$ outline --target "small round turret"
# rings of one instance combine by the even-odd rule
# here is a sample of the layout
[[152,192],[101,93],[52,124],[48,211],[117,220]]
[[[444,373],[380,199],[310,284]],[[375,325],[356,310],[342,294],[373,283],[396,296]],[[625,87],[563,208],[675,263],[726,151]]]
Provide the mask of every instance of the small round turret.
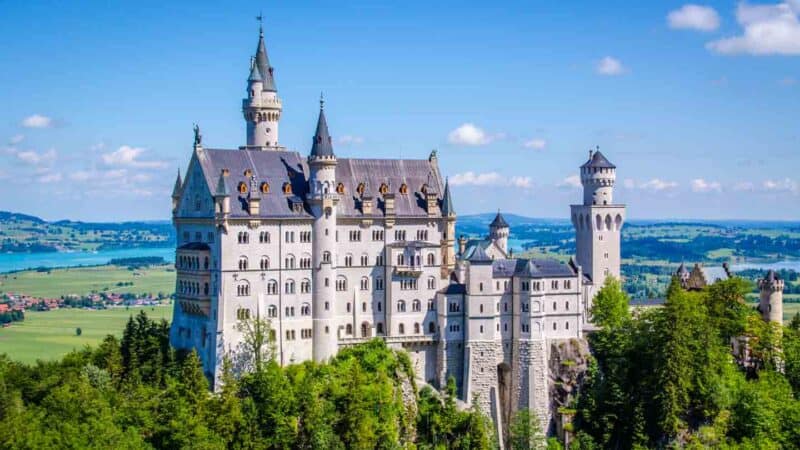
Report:
[[606,159],[599,150],[599,146],[596,151],[589,150],[589,158],[587,162],[581,166],[581,182],[584,188],[584,205],[613,205],[613,188],[616,177],[616,166]]
[[510,233],[510,227],[499,211],[490,225],[490,232],[489,236],[503,252],[504,254],[508,254],[508,240]]
[[784,280],[779,279],[775,271],[769,270],[763,279],[759,280],[760,298],[759,309],[762,315],[763,320],[780,324],[783,322],[783,313],[782,304],[783,300]]

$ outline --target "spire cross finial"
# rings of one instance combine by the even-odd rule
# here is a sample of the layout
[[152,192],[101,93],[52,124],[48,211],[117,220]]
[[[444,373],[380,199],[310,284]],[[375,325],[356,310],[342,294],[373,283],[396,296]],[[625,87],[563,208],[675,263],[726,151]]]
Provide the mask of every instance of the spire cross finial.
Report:
[[259,31],[261,36],[263,36],[263,16],[261,12],[260,11],[258,16],[256,16],[256,19],[259,23]]
[[319,99],[320,105],[320,110],[323,110],[324,108],[324,99],[323,92],[321,92],[320,95],[320,101]]

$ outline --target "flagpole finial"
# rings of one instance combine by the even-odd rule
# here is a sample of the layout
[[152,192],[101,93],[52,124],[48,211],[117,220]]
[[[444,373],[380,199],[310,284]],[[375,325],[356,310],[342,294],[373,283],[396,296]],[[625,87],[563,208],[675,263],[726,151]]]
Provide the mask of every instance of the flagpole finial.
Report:
[[319,99],[320,105],[320,110],[323,110],[324,108],[324,96],[322,91],[320,94],[320,101]]
[[258,12],[260,13],[256,16],[256,20],[259,22],[259,30],[260,36],[264,37],[263,36],[263,16],[261,12]]

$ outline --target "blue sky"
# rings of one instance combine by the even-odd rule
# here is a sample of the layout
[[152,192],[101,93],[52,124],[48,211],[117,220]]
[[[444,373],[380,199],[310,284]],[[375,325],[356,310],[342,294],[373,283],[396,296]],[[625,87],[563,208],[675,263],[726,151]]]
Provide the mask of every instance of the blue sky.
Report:
[[191,154],[192,123],[200,123],[207,147],[237,148],[246,138],[240,106],[259,28],[254,16],[263,10],[268,51],[284,107],[280,129],[280,143],[305,154],[309,150],[317,114],[319,91],[325,91],[327,116],[338,154],[349,157],[424,158],[436,147],[443,172],[450,177],[459,214],[502,210],[535,217],[568,217],[568,204],[580,200],[574,177],[589,148],[597,145],[618,167],[617,199],[628,204],[631,218],[799,219],[800,203],[800,0],[756,3],[716,2],[705,3],[617,1],[595,2],[391,2],[225,2],[1,2],[0,11],[0,209],[36,214],[48,219],[116,220],[169,218],[170,189],[178,167],[183,172]]

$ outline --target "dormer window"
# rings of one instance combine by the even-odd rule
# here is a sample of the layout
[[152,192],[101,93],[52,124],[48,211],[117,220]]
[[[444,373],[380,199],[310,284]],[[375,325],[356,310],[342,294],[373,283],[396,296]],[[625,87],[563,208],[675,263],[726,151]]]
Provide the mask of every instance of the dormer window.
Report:
[[237,188],[240,194],[244,194],[247,193],[247,187],[246,183],[242,182],[240,182]]
[[407,194],[408,192],[408,188],[406,184],[404,182],[400,187],[399,191],[401,195],[402,194]]
[[248,178],[252,177],[253,173],[254,172],[250,169],[246,169],[243,174],[244,176],[244,177]]
[[292,194],[292,187],[290,183],[287,182],[283,184],[283,193],[288,195]]
[[363,195],[365,191],[365,185],[362,181],[362,183],[359,183],[357,187],[357,192],[359,195]]
[[424,183],[420,189],[420,190],[423,194],[427,194],[428,190],[428,185]]
[[260,186],[260,191],[265,194],[269,193],[270,189],[270,187],[268,183],[266,182],[262,182]]
[[344,184],[342,183],[338,183],[336,190],[338,194],[343,195],[345,191]]
[[380,194],[384,194],[388,193],[388,185],[384,183],[382,183],[379,189]]

